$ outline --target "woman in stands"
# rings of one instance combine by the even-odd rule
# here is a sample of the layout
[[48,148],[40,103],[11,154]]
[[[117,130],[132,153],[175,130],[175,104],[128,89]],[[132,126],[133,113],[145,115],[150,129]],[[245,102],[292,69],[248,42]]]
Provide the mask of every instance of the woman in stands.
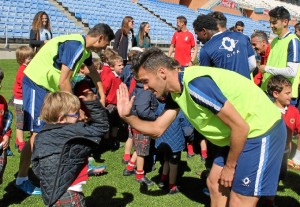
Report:
[[30,30],[30,40],[29,44],[31,48],[32,47],[34,51],[34,53],[37,53],[40,48],[49,40],[52,38],[52,34],[51,30],[50,21],[48,14],[44,11],[39,11],[35,16],[33,20],[31,32]]
[[113,49],[118,52],[118,54],[122,57],[124,61],[124,65],[126,65],[128,58],[128,51],[130,51],[132,47],[136,46],[136,42],[134,36],[133,28],[134,26],[134,22],[133,17],[129,16],[125,16],[122,22],[122,26],[121,27],[115,34],[115,40],[114,44]]
[[140,25],[139,31],[137,36],[135,37],[136,41],[138,47],[143,48],[145,49],[150,47],[150,38],[149,34],[150,28],[150,24],[147,22],[142,22]]

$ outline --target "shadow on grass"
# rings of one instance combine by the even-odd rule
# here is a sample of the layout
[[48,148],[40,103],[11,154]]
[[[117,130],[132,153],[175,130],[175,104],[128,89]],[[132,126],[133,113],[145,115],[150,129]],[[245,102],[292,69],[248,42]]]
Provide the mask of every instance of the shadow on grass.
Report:
[[6,193],[4,194],[2,199],[0,201],[0,206],[3,207],[7,207],[14,204],[19,204],[23,202],[29,195],[28,195],[24,193],[20,190],[15,187],[15,180],[11,182],[10,182],[4,189]]
[[[291,170],[288,170],[288,173],[285,180],[283,181],[284,187],[285,188],[289,188],[295,192],[299,195],[300,193],[300,187],[299,182],[296,182],[300,180],[300,175],[295,172]],[[299,204],[298,206],[300,206]]]
[[300,205],[299,201],[296,200],[296,199],[289,196],[276,196],[275,198],[275,202],[276,206],[284,206],[299,207]]
[[101,206],[118,207],[125,207],[125,206],[133,201],[133,194],[126,192],[121,193],[123,196],[123,198],[114,198],[115,195],[116,197],[117,192],[116,188],[109,186],[101,186],[96,188],[95,188],[91,195],[91,196],[86,197],[86,206],[89,207]]

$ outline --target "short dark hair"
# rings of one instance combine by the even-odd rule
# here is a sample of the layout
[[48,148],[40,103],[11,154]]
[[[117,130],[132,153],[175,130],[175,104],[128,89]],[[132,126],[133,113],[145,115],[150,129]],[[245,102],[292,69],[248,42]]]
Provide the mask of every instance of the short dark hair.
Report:
[[239,26],[244,27],[245,26],[243,22],[241,21],[237,21],[235,25],[235,27]]
[[295,29],[296,29],[300,30],[300,22],[299,22],[294,25]]
[[273,97],[273,92],[277,91],[278,92],[280,93],[283,89],[286,86],[291,87],[292,85],[292,83],[285,77],[281,75],[276,75],[272,77],[271,77],[268,82],[267,87],[267,93],[271,96]]
[[259,30],[255,31],[251,36],[251,39],[255,37],[257,37],[262,41],[263,40],[267,42],[268,44],[268,36],[267,35],[264,31]]
[[177,19],[178,20],[181,22],[182,22],[186,25],[187,25],[187,21],[186,17],[182,16],[178,16]]
[[212,17],[216,20],[217,24],[218,24],[222,27],[225,28],[227,23],[227,19],[223,13],[218,11],[216,11],[206,14]]
[[109,25],[102,23],[98,23],[100,24],[96,24],[93,28],[89,30],[88,35],[93,37],[97,36],[101,34],[105,36],[109,41],[113,40],[115,37],[113,30],[111,29]]
[[269,11],[269,16],[274,18],[283,20],[285,19],[290,20],[290,14],[288,10],[282,6],[278,6],[273,9]]
[[136,78],[140,68],[142,67],[146,70],[156,71],[157,70],[159,66],[161,66],[165,67],[170,70],[174,70],[180,68],[179,62],[173,59],[174,58],[169,57],[160,49],[155,47],[151,47],[151,48],[145,50],[145,51],[134,56],[132,60],[132,67],[134,71]]
[[211,16],[207,15],[199,15],[193,23],[194,30],[199,32],[202,31],[203,28],[210,30],[218,30],[217,23],[215,19]]

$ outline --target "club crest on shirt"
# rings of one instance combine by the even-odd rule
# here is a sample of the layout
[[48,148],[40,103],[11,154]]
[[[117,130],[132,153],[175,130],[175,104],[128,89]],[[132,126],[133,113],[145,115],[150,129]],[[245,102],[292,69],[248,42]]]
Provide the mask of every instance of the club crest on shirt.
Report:
[[231,39],[230,37],[223,37],[222,41],[222,45],[218,48],[220,49],[224,49],[230,52],[234,52],[234,50],[236,46],[236,45],[238,42],[238,40]]
[[294,124],[295,123],[295,119],[293,118],[291,118],[290,121],[291,124]]
[[185,41],[188,41],[188,36],[186,36],[185,39]]

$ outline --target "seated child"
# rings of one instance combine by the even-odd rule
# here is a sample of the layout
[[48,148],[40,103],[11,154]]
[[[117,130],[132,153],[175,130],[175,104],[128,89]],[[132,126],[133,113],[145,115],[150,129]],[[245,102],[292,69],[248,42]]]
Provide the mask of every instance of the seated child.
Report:
[[22,83],[24,75],[24,71],[31,60],[31,59],[33,55],[33,51],[31,47],[27,46],[20,46],[16,51],[16,59],[20,66],[19,67],[16,77],[13,90],[14,96],[14,103],[16,118],[16,138],[15,142],[19,152],[21,152],[24,146],[25,146],[25,142],[23,136],[24,117],[23,104],[22,88],[23,84]]
[[61,92],[49,93],[45,98],[40,117],[46,123],[40,133],[36,136],[33,148],[32,159],[32,167],[34,172],[40,180],[43,202],[48,206],[78,206],[83,207],[85,204],[82,186],[88,180],[88,156],[90,155],[92,146],[99,143],[104,134],[109,130],[109,126],[107,116],[105,110],[101,105],[99,99],[96,99],[96,95],[91,90],[86,90],[80,98],[83,101],[90,113],[90,118],[88,122],[78,122],[80,106],[79,99],[74,95],[68,92]]
[[[8,149],[12,131],[10,127],[11,125],[12,119],[12,115],[10,111],[8,109],[8,105],[4,97],[0,95],[0,184],[2,184],[3,180],[3,176],[7,162],[7,149]],[[0,68],[0,86],[1,84],[1,83],[4,78],[4,74],[2,70]]]
[[[180,111],[173,123],[169,127],[162,135],[155,140],[155,146],[157,149],[157,153],[163,154],[163,169],[161,174],[159,183],[159,187],[162,188],[166,187],[167,182],[168,184],[168,190],[169,194],[174,194],[179,192],[179,189],[176,184],[178,168],[178,165],[181,159],[181,153],[185,148],[185,138],[192,137],[193,135],[193,128],[184,115],[182,111]],[[157,112],[156,112],[158,117],[164,110],[165,104],[160,100],[159,105]]]
[[[129,126],[129,137],[132,137],[133,142],[134,152],[123,173],[124,176],[128,176],[136,173],[136,179],[139,183],[144,184],[148,186],[155,184],[145,176],[144,168],[145,156],[149,155],[151,137],[141,134],[140,132]],[[135,88],[131,94],[131,96],[136,96],[132,108],[132,114],[136,115],[140,118],[144,120],[155,120],[157,116],[155,113],[157,109],[158,102],[154,94],[149,90],[144,90],[143,84],[141,82],[137,82]],[[134,169],[136,164],[136,170]],[[132,82],[136,80],[134,80],[134,78]]]

